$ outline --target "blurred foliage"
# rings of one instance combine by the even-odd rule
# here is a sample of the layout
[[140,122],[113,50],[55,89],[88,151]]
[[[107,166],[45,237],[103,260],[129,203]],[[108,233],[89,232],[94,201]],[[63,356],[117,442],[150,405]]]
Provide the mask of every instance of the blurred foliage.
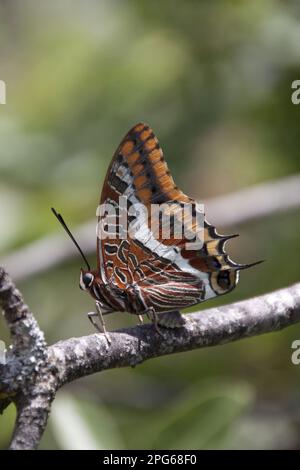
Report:
[[[111,157],[121,138],[134,123],[143,120],[150,124],[159,137],[170,167],[179,185],[198,199],[219,195],[253,184],[299,172],[299,108],[291,103],[291,81],[300,78],[300,4],[295,0],[274,0],[243,2],[228,0],[217,2],[188,0],[184,1],[109,0],[103,1],[1,1],[0,5],[1,79],[7,83],[7,104],[0,107],[0,208],[1,214],[0,255],[59,229],[48,208],[53,205],[63,211],[71,226],[94,217],[102,181]],[[295,327],[285,331],[224,346],[153,360],[134,369],[108,371],[69,385],[55,402],[49,426],[42,441],[42,448],[240,448],[244,447],[293,448],[300,446],[299,369],[290,363],[291,343],[299,331]],[[233,293],[208,303],[213,306],[259,294],[299,280],[299,211],[295,211],[237,228],[242,236],[230,245],[231,255],[242,263],[266,257],[268,262],[242,275],[239,286]],[[86,334],[92,329],[83,313],[91,309],[91,300],[78,290],[79,259],[19,284],[51,343],[69,336]],[[0,419],[0,447],[6,448],[15,416],[11,405]],[[108,319],[110,329],[132,323],[131,316],[115,314]],[[1,322],[0,337],[8,341],[6,326]]]

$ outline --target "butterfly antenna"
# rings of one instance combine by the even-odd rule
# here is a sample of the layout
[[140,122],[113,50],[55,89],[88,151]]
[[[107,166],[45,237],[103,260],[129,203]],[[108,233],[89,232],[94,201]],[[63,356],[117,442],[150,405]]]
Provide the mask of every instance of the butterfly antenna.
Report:
[[77,248],[81,255],[87,266],[89,271],[91,270],[91,268],[87,259],[76,240],[75,239],[65,222],[61,214],[57,213],[55,209],[53,208],[51,208],[52,211],[55,216],[62,226],[73,242]]

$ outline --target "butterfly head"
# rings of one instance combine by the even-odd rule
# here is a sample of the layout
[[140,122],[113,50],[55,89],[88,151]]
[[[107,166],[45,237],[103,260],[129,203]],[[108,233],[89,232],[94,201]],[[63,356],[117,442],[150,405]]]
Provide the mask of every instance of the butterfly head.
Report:
[[80,273],[80,277],[79,284],[80,289],[87,291],[91,289],[95,278],[94,274],[92,272],[81,269]]

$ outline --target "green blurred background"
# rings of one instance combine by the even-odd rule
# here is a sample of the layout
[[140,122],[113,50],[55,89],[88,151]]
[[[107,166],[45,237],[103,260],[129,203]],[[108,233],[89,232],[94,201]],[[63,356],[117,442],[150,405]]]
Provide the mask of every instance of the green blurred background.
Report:
[[[7,83],[7,105],[0,105],[0,257],[43,236],[62,232],[49,209],[53,205],[61,210],[72,227],[94,218],[102,182],[111,157],[120,140],[130,127],[141,120],[149,123],[158,136],[177,184],[199,200],[224,194],[258,183],[297,173],[299,169],[299,127],[300,107],[291,104],[291,81],[300,78],[300,3],[296,1],[254,0],[250,2],[174,0],[98,1],[2,1],[0,5],[0,39],[1,49],[0,78]],[[71,384],[58,393],[48,427],[40,445],[44,449],[227,448],[300,448],[300,367],[291,364],[291,342],[300,337],[299,326],[287,330],[223,346],[156,359],[132,369],[118,369],[97,374]],[[299,210],[295,210],[225,231],[240,233],[240,238],[231,242],[229,252],[235,260],[246,263],[266,257],[267,262],[242,274],[238,288],[232,293],[206,304],[202,308],[229,303],[299,281]],[[77,287],[81,261],[74,253],[74,260],[18,283],[45,333],[48,343],[94,332],[84,313],[93,309],[92,300]],[[11,405],[0,418],[0,449],[7,446],[16,413]],[[109,329],[132,324],[130,315],[115,314],[107,318]],[[9,343],[8,331],[1,318],[0,337]]]

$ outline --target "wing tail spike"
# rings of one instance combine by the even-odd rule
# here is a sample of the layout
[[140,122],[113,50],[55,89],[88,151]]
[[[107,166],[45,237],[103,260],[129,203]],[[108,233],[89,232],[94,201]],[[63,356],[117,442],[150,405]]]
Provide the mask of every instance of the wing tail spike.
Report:
[[228,235],[223,237],[228,240],[229,239],[235,238],[239,236],[239,234],[237,233],[233,234]]
[[238,237],[240,235],[237,233],[235,234],[233,234],[221,236],[221,239],[225,241]]
[[267,260],[260,260],[249,264],[245,264],[237,265],[235,269],[238,270],[242,270],[247,269],[262,263],[266,261]]
[[225,241],[235,238],[239,236],[239,234],[231,234],[227,235],[218,235],[218,236],[207,240],[207,243],[214,242],[217,240],[222,242],[222,241],[226,242]]

